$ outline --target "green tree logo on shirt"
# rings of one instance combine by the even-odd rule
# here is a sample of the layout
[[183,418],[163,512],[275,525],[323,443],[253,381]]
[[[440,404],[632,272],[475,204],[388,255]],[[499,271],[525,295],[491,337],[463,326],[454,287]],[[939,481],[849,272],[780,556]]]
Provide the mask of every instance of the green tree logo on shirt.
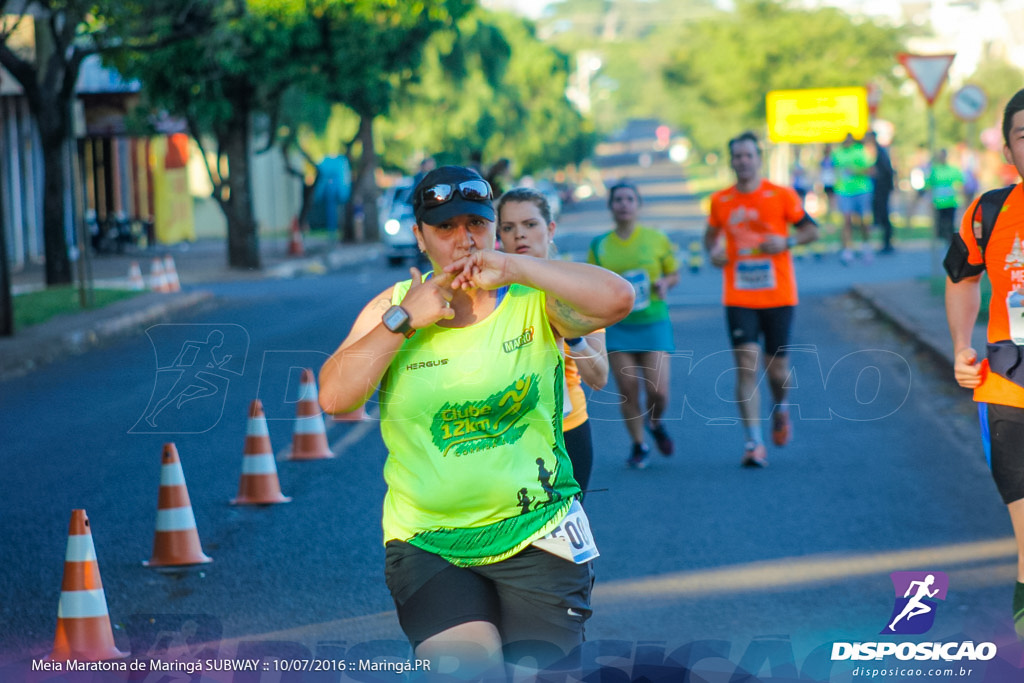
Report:
[[452,451],[457,457],[502,445],[516,443],[525,431],[526,426],[518,424],[524,415],[535,409],[539,401],[539,375],[533,374],[521,377],[505,388],[482,400],[454,404],[446,402],[433,417],[430,430],[434,444],[445,457]]

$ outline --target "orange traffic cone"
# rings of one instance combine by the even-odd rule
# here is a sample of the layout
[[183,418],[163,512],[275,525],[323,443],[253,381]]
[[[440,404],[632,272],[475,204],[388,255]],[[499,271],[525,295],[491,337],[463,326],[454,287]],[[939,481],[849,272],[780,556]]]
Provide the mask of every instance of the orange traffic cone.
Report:
[[129,281],[131,290],[140,291],[145,290],[145,285],[140,266],[137,261],[132,261],[129,271]]
[[168,283],[163,263],[161,259],[154,257],[151,262],[150,283],[150,290],[157,292],[168,292]]
[[173,257],[169,254],[164,257],[163,263],[165,275],[167,282],[167,287],[166,291],[171,292],[177,292],[181,291],[180,283]]
[[251,401],[239,488],[237,497],[230,502],[234,504],[269,504],[290,502],[291,498],[283,495],[280,488],[275,461],[271,446],[267,424],[260,399]]
[[296,420],[294,425],[292,449],[289,460],[314,460],[336,457],[328,446],[323,416],[319,406],[317,389],[312,369],[305,368],[302,374]]
[[161,471],[152,559],[142,562],[147,567],[181,566],[207,563],[213,561],[202,550],[178,452],[174,443],[166,443],[163,448],[161,463]]
[[290,240],[288,250],[288,254],[292,256],[304,256],[304,246],[301,231],[299,226],[298,217],[292,219],[290,227]]
[[54,647],[48,658],[54,661],[76,660],[81,661],[97,661],[126,658],[128,654],[117,649],[113,640],[113,634],[97,561],[88,518],[84,509],[74,509],[71,515],[62,586],[58,609],[57,626]]

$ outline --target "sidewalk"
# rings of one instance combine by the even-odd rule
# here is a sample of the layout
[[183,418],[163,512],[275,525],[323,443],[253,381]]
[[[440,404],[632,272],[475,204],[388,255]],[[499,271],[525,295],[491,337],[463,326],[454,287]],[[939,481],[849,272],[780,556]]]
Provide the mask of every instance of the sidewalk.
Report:
[[[59,358],[80,353],[187,311],[216,304],[214,294],[202,286],[211,283],[295,277],[303,273],[316,274],[358,263],[371,262],[381,257],[383,247],[379,244],[342,245],[326,238],[311,239],[306,236],[303,256],[289,256],[287,240],[266,240],[261,246],[261,271],[250,271],[228,268],[225,239],[207,240],[170,246],[160,246],[118,255],[91,256],[94,287],[129,288],[129,268],[137,261],[147,282],[153,258],[172,257],[183,290],[175,293],[147,292],[105,307],[58,316],[44,323],[16,331],[13,337],[0,339],[0,380],[22,375]],[[44,287],[45,277],[42,264],[31,264],[12,273],[12,290],[16,294]],[[73,264],[73,277],[78,280],[77,264]]]
[[[945,312],[944,293],[932,291],[930,283],[923,278],[878,284],[857,284],[852,287],[851,292],[871,307],[881,317],[887,320],[910,338],[937,361],[952,367],[953,361],[953,349]],[[986,334],[985,322],[981,322],[975,326],[973,338],[975,348],[984,353]]]

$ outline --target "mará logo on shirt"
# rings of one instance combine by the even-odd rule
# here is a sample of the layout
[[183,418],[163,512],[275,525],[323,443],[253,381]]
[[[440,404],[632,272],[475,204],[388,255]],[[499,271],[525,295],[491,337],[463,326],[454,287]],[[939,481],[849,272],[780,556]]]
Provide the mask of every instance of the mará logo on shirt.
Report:
[[528,344],[533,342],[535,334],[535,328],[532,326],[522,332],[522,334],[515,338],[503,342],[503,349],[505,353],[510,353]]

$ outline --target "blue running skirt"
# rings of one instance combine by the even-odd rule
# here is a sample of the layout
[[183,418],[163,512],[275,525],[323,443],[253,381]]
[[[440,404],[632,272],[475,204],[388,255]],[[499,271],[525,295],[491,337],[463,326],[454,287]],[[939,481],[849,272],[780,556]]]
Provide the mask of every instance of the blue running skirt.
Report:
[[619,323],[606,328],[606,344],[608,352],[623,351],[641,352],[646,351],[661,351],[670,352],[675,350],[673,338],[673,331],[670,319],[666,318],[656,322],[644,324],[631,324]]

